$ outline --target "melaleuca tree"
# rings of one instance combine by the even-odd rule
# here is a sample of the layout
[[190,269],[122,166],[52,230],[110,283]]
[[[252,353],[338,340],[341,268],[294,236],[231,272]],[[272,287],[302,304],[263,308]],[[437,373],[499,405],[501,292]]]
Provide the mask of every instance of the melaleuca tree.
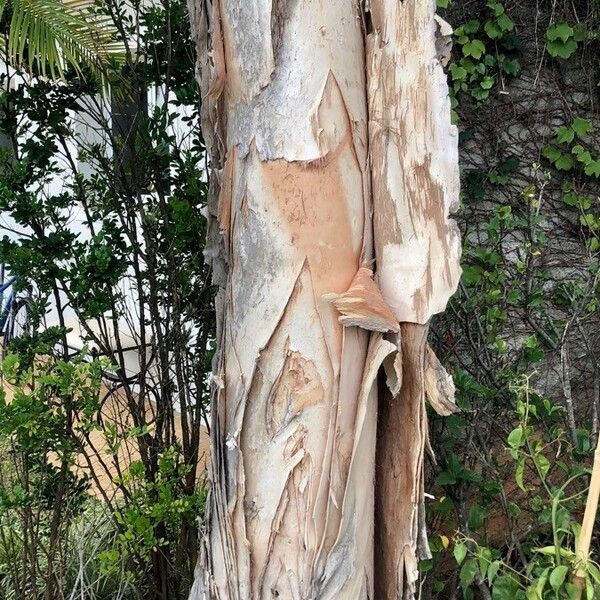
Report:
[[427,434],[425,396],[444,414],[452,410],[452,382],[426,343],[431,315],[442,311],[459,282],[459,233],[448,215],[458,204],[458,134],[450,119],[450,101],[442,63],[447,59],[449,27],[436,17],[436,0],[330,0],[326,2],[256,2],[189,0],[196,35],[203,104],[203,130],[211,165],[209,245],[217,291],[217,340],[220,350],[215,364],[212,411],[212,492],[207,525],[206,550],[192,598],[246,599],[251,598],[413,598],[417,591],[418,561],[429,554],[424,527],[423,465]]

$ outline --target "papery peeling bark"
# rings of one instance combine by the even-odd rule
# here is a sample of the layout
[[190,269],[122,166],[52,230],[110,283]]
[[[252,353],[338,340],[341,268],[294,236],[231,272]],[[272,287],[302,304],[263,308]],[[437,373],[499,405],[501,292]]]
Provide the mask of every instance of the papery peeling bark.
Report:
[[449,413],[452,409],[453,389],[426,344],[427,323],[433,315],[442,311],[457,287],[460,276],[460,235],[449,214],[458,207],[459,184],[457,130],[451,123],[451,112],[446,79],[442,66],[448,55],[449,26],[436,16],[436,0],[370,0],[372,32],[368,34],[366,46],[368,84],[370,163],[374,219],[374,236],[378,282],[384,299],[401,325],[398,356],[392,367],[385,365],[391,394],[382,389],[378,422],[375,545],[376,599],[414,599],[418,577],[418,560],[429,556],[424,517],[423,460],[428,441],[425,407],[426,390],[435,409]]
[[[209,230],[206,254],[212,261],[217,293],[217,353],[213,375],[211,489],[204,546],[191,599],[246,600],[268,598],[328,599],[407,598],[413,593],[418,556],[424,552],[422,457],[426,441],[425,398],[427,386],[437,401],[448,387],[426,377],[426,335],[429,316],[442,310],[458,279],[458,237],[447,216],[457,195],[456,132],[449,124],[449,106],[444,77],[436,47],[434,0],[371,0],[370,20],[359,0],[188,0],[198,48],[204,134],[210,159]],[[376,501],[390,529],[377,528],[377,569],[374,573],[374,504],[378,393],[382,395],[379,422],[377,485],[390,492],[387,502]],[[377,389],[384,364],[391,392]],[[370,271],[376,253],[375,281]]]
[[377,277],[384,297],[400,322],[427,323],[431,316],[444,310],[449,298],[457,288],[460,275],[460,235],[456,224],[447,217],[459,207],[458,132],[450,118],[450,104],[446,79],[438,54],[437,35],[439,21],[435,17],[436,0],[370,0],[373,33],[367,35],[367,56],[370,157],[372,180]]

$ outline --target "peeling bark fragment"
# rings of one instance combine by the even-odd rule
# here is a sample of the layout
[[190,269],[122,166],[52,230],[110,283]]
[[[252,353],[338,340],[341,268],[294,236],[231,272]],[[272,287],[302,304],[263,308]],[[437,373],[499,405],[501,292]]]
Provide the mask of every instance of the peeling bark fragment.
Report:
[[398,355],[384,362],[388,385],[380,385],[377,452],[375,567],[376,598],[391,600],[413,600],[416,590],[418,560],[428,555],[424,515],[423,457],[428,445],[425,406],[426,389],[434,408],[448,414],[451,409],[451,380],[426,349],[427,324],[432,315],[442,311],[457,287],[460,276],[460,238],[456,226],[449,216],[458,206],[459,187],[457,130],[451,123],[447,82],[442,66],[448,55],[449,27],[435,16],[436,0],[369,0],[372,27],[366,42],[369,115],[369,141],[377,283],[385,301],[401,324]]
[[[367,36],[367,60],[370,152],[374,213],[375,246],[377,263],[377,279],[385,300],[393,310],[398,321],[425,324],[432,315],[442,311],[457,286],[460,275],[460,237],[455,224],[447,217],[458,205],[459,188],[457,130],[450,122],[450,104],[446,79],[438,54],[440,49],[436,44],[435,0],[370,0],[373,32]],[[442,37],[447,34],[446,28],[441,28]]]
[[356,274],[348,291],[343,294],[325,294],[324,299],[329,300],[341,314],[338,321],[346,326],[357,326],[367,330],[381,332],[399,332],[399,326],[392,311],[385,302],[378,287],[372,278],[373,274],[370,269],[363,267]]
[[459,411],[455,401],[455,387],[452,376],[448,374],[443,366],[435,355],[432,349],[428,346],[426,351],[425,362],[425,388],[427,397],[433,409],[441,416],[448,416]]
[[378,417],[375,509],[375,599],[400,600],[414,598],[418,576],[418,560],[427,557],[429,553],[425,535],[423,481],[423,465],[427,426],[425,407],[425,386],[424,375],[426,342],[428,327],[414,324],[401,324],[402,380],[400,392],[394,396],[381,385]]

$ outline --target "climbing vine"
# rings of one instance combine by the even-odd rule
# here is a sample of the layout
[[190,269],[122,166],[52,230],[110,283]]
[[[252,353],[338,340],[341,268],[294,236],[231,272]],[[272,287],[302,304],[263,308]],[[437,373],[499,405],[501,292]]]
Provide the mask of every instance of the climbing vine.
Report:
[[513,2],[437,0],[443,17],[454,26],[454,51],[448,67],[451,100],[460,134],[462,177],[462,207],[457,216],[463,232],[463,275],[458,292],[447,314],[433,323],[437,352],[453,367],[459,413],[441,419],[431,414],[435,457],[426,484],[433,497],[429,506],[432,559],[422,565],[423,596],[429,598],[475,598],[540,600],[562,598],[596,598],[600,592],[598,554],[585,563],[586,585],[580,597],[572,581],[579,565],[575,553],[592,454],[599,436],[600,357],[592,340],[600,333],[599,296],[600,206],[598,85],[600,70],[597,60],[600,11],[594,3],[576,2],[563,6],[541,1],[534,7]]

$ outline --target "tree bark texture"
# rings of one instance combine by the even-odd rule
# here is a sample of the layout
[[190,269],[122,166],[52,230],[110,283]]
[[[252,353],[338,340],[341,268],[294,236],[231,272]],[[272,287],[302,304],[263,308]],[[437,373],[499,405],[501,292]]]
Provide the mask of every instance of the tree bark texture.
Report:
[[[426,390],[436,409],[452,411],[452,382],[425,344],[429,316],[442,310],[458,282],[459,239],[447,215],[457,197],[456,132],[452,126],[445,79],[436,50],[435,0],[371,1],[370,12],[356,0],[190,0],[190,14],[197,41],[204,135],[210,160],[209,238],[206,251],[212,262],[217,294],[218,348],[213,375],[211,489],[203,550],[191,599],[196,600],[409,598],[414,591],[419,540],[424,540],[422,465],[427,433],[424,402]],[[378,375],[386,371],[386,389],[378,390]],[[376,464],[375,450],[388,454]]]
[[444,309],[459,280],[460,235],[456,226],[447,216],[457,207],[459,188],[457,133],[451,122],[446,77],[442,67],[449,26],[435,17],[435,0],[372,0],[370,4],[372,29],[366,40],[368,85],[370,156],[377,277],[384,299],[402,325],[398,343],[399,381],[389,390],[381,390],[378,430],[376,491],[375,586],[377,599],[413,598],[416,592],[418,559],[429,557],[424,518],[423,464],[427,433],[425,406],[426,377],[441,384],[429,386],[429,396],[436,410],[446,395],[437,393],[446,380],[446,374],[426,352],[427,323],[432,315]]

